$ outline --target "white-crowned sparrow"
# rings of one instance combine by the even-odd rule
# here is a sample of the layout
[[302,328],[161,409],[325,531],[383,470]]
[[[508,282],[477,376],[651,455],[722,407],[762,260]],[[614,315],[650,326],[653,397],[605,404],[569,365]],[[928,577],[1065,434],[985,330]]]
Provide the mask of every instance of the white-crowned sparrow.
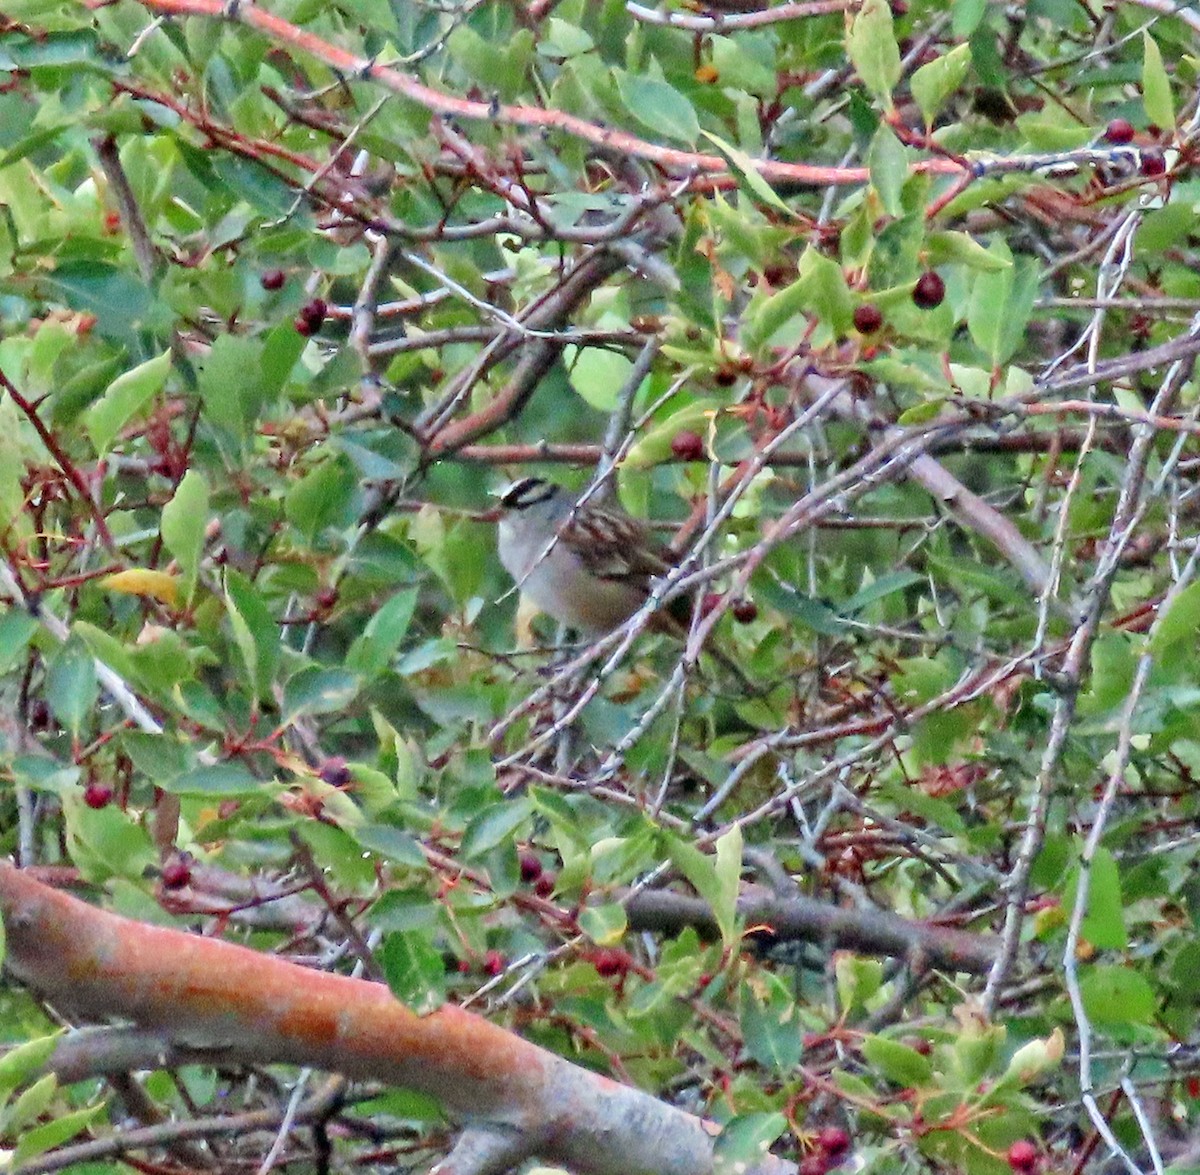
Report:
[[[615,629],[646,601],[652,580],[668,571],[673,560],[670,552],[652,540],[643,524],[622,511],[589,503],[578,505],[574,494],[561,486],[532,476],[514,482],[499,496],[503,511],[498,528],[499,558],[522,592],[550,617],[590,638]],[[679,600],[671,611],[687,614],[687,600]]]

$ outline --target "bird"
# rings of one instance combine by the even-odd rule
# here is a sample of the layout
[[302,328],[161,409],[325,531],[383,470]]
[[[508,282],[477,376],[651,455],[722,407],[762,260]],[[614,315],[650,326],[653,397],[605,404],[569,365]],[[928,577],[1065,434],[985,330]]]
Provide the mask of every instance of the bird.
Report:
[[[646,602],[654,579],[669,572],[677,557],[651,538],[645,525],[620,509],[577,501],[575,494],[559,484],[535,477],[523,477],[501,491],[497,546],[499,559],[522,593],[551,618],[591,639],[616,629]],[[655,627],[683,630],[689,610],[689,600],[682,598],[668,605]]]

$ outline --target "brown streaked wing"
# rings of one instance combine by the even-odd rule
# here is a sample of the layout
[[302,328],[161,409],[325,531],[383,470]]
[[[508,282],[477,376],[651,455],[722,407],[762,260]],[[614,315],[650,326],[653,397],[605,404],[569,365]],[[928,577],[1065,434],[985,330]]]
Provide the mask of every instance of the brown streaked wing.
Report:
[[671,566],[668,552],[650,539],[644,526],[632,517],[598,508],[590,508],[571,519],[561,532],[561,540],[571,547],[591,572],[601,578],[645,581],[665,573]]

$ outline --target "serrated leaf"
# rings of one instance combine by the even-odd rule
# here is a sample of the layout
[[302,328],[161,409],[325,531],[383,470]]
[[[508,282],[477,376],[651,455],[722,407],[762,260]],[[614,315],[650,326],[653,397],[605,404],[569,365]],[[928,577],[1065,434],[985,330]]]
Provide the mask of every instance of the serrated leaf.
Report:
[[237,763],[225,763],[197,767],[168,780],[156,778],[155,783],[164,790],[176,795],[229,798],[254,795],[263,791],[268,785],[253,776],[247,768]]
[[61,1145],[91,1125],[105,1113],[107,1106],[103,1103],[61,1115],[53,1120],[23,1132],[12,1156],[13,1169],[19,1168],[25,1163],[36,1156]]
[[526,797],[514,799],[508,799],[489,805],[470,820],[463,834],[459,854],[465,860],[472,860],[484,854],[497,845],[512,840],[517,830],[528,820],[531,813],[531,803]]
[[160,522],[160,532],[167,550],[180,566],[182,573],[181,593],[185,601],[191,601],[197,579],[205,533],[209,520],[209,485],[202,472],[190,468],[180,482],[171,500],[163,507]]
[[46,1065],[56,1049],[61,1033],[55,1033],[25,1042],[0,1055],[0,1094],[10,1091],[21,1085]]
[[969,44],[962,44],[922,66],[914,73],[910,81],[910,89],[924,119],[927,129],[931,127],[945,100],[958,89],[965,77],[970,64],[971,55]]
[[964,264],[970,268],[988,272],[1001,272],[1012,267],[1011,257],[1004,257],[982,246],[967,233],[958,231],[942,231],[929,234],[926,246],[927,261],[931,268],[951,262]]
[[47,1110],[53,1100],[58,1088],[57,1077],[52,1073],[48,1073],[22,1092],[20,1096],[0,1113],[0,1136],[10,1136],[19,1134],[26,1125],[34,1120]]
[[130,568],[101,578],[98,585],[107,591],[153,599],[172,607],[177,603],[179,582],[177,577],[169,573],[158,570],[143,568]]
[[616,76],[617,88],[626,109],[641,123],[651,129],[690,146],[694,145],[700,132],[698,119],[690,101],[666,81],[648,76],[621,71]]
[[803,1033],[795,997],[779,977],[764,971],[751,980],[742,981],[740,995],[740,1020],[746,1051],[754,1061],[780,1074],[791,1074],[799,1062],[803,1049]]
[[90,715],[94,712],[99,694],[99,689],[94,660],[78,638],[73,636],[55,654],[50,662],[46,687],[46,699],[54,715],[72,734],[77,736]]
[[230,571],[226,575],[226,612],[254,692],[261,697],[272,682],[280,651],[280,639],[277,625],[265,605],[248,580],[236,572]]
[[422,1016],[436,1010],[445,1002],[445,967],[441,951],[434,946],[427,935],[415,930],[410,932],[395,932],[386,936],[378,955],[388,986],[397,999]]
[[334,667],[308,666],[289,678],[284,688],[283,709],[283,722],[290,723],[303,715],[326,714],[344,710],[358,694],[361,683],[356,675],[343,669]]
[[759,1166],[768,1154],[770,1148],[788,1127],[787,1120],[782,1113],[765,1111],[739,1114],[728,1121],[714,1143],[712,1175],[740,1175],[748,1169]]
[[[672,835],[666,837],[667,849],[671,860],[697,892],[709,905],[715,914],[724,901],[724,888],[717,874],[715,859],[697,850],[692,844]],[[732,939],[726,937],[722,926],[723,941],[727,946],[732,944]]]
[[1143,34],[1143,48],[1144,52],[1142,78],[1143,103],[1149,121],[1164,129],[1174,128],[1175,114],[1169,79],[1164,64],[1161,52],[1149,31],[1145,30]]
[[409,628],[418,598],[417,589],[406,589],[396,593],[379,608],[368,622],[361,635],[355,639],[345,658],[346,668],[368,679],[375,677],[387,668]]
[[902,190],[908,177],[909,161],[909,151],[885,123],[881,123],[872,140],[868,155],[868,164],[872,185],[885,211],[889,216],[898,217],[903,214]]
[[97,452],[102,455],[107,452],[113,440],[121,429],[164,385],[171,366],[171,355],[167,351],[123,373],[110,383],[101,397],[84,415],[84,425]]
[[740,181],[743,181],[754,197],[763,203],[773,207],[792,219],[794,213],[773,189],[759,172],[750,156],[706,129],[701,134],[715,145],[720,153],[725,156]]
[[887,0],[864,0],[851,26],[847,39],[847,53],[861,81],[874,96],[883,102],[888,110],[892,109],[892,91],[901,77],[901,60],[898,45],[894,34],[892,13]]
[[736,824],[715,842],[715,873],[718,890],[718,898],[713,910],[724,942],[732,942],[735,933],[737,917],[736,904],[739,892],[742,867],[743,837],[740,826]]
[[932,1082],[933,1074],[929,1059],[907,1045],[897,1041],[875,1035],[864,1038],[860,1047],[864,1058],[891,1082],[905,1088],[920,1088]]

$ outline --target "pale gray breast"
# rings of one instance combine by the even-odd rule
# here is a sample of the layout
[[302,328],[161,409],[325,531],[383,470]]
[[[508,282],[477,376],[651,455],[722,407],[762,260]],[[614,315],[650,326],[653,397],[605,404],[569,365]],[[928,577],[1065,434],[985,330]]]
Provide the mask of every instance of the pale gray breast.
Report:
[[644,592],[629,583],[600,578],[588,569],[578,555],[562,541],[555,542],[547,553],[555,525],[565,520],[557,503],[534,504],[522,512],[505,516],[498,526],[498,549],[502,564],[523,592],[545,613],[561,623],[589,635],[607,632],[625,620],[644,600]]

